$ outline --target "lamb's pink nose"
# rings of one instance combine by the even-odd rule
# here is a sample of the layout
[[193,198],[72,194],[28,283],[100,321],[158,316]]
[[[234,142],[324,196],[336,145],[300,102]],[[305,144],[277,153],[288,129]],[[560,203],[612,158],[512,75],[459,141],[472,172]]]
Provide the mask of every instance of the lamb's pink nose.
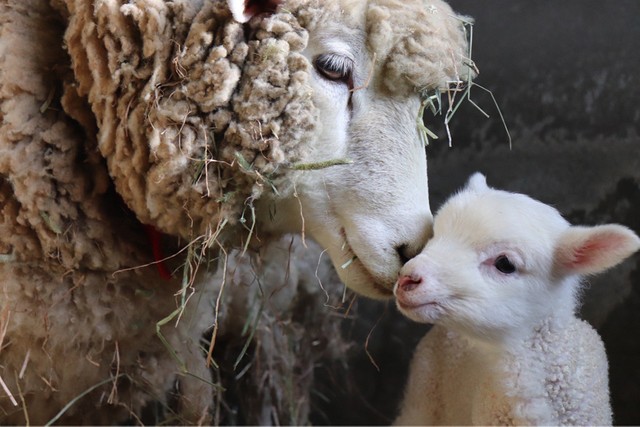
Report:
[[397,282],[397,287],[398,291],[406,293],[412,291],[418,287],[422,282],[422,278],[418,276],[413,276],[403,275],[405,276],[400,276]]

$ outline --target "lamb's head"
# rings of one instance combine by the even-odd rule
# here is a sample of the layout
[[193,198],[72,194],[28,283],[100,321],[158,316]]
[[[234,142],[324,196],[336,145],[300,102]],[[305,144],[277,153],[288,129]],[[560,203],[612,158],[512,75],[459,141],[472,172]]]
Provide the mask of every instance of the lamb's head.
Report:
[[395,290],[399,310],[410,318],[419,322],[441,323],[466,334],[489,341],[502,340],[515,336],[551,314],[559,316],[572,315],[575,308],[580,276],[601,272],[619,263],[640,248],[640,239],[630,230],[622,226],[613,224],[590,227],[572,226],[553,208],[527,196],[489,188],[483,176],[477,173],[470,180],[465,189],[453,197],[439,210],[434,223],[434,236],[420,254],[405,264],[401,271]]
[[[314,134],[308,144],[305,163],[319,163],[335,159],[346,159],[350,164],[303,172],[294,180],[299,199],[291,197],[278,200],[281,211],[288,208],[288,212],[263,226],[278,230],[285,226],[290,232],[304,230],[326,248],[341,278],[351,288],[370,297],[389,297],[401,264],[416,254],[430,237],[432,217],[428,200],[425,147],[420,138],[417,123],[421,99],[419,91],[443,89],[451,81],[462,78],[466,49],[463,22],[441,1],[340,0],[317,2],[284,2],[283,9],[290,9],[309,32],[309,42],[303,53],[312,66],[310,81],[312,97],[319,118]],[[267,196],[260,205],[264,206],[271,202]]]

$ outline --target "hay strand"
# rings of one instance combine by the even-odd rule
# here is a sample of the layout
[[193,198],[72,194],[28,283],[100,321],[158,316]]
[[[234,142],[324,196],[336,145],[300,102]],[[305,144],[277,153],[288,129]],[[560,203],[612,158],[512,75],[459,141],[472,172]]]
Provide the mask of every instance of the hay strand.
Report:
[[51,87],[49,91],[46,99],[39,109],[40,113],[43,114],[48,110],[54,98],[56,92],[56,88],[55,87]]
[[386,306],[385,304],[385,310],[381,316],[378,319],[371,329],[365,341],[365,351],[370,361],[371,362],[378,372],[380,372],[380,369],[378,365],[370,352],[368,348],[370,339],[377,326],[378,326],[381,321],[385,316],[387,312],[388,307],[388,303]]
[[245,170],[250,172],[254,170],[252,166],[244,157],[240,152],[236,151],[234,155],[235,155],[236,160],[241,168]]
[[[349,316],[351,310],[354,305],[356,300],[357,300],[357,294],[353,293],[352,297],[348,306],[344,313],[343,318],[347,319]],[[344,298],[346,295],[346,293],[343,297],[343,304],[344,302]],[[346,291],[346,286],[345,289]]]
[[23,412],[25,419],[25,426],[29,427],[30,425],[30,420],[27,406],[22,390],[20,386],[18,374],[14,371],[16,383],[17,389],[18,387],[18,392],[22,405]]
[[264,305],[264,299],[261,299],[255,318],[249,330],[248,326],[249,324],[249,319],[247,319],[242,335],[245,335],[248,330],[249,334],[246,341],[233,366],[235,371],[244,357],[249,347],[252,342],[260,320],[263,311]]
[[226,390],[222,385],[218,384],[194,374],[190,372],[186,372],[182,373],[178,373],[178,375],[182,376],[189,377],[199,380],[215,389],[222,392],[226,391]]
[[15,262],[16,258],[15,254],[13,253],[9,253],[11,254],[0,254],[0,263],[10,263]]
[[0,353],[4,347],[4,341],[8,328],[10,316],[11,316],[11,312],[8,307],[5,307],[2,312],[0,316]]
[[329,293],[324,286],[320,277],[319,276],[319,270],[321,263],[323,255],[327,252],[327,249],[324,249],[320,254],[318,260],[318,261],[315,272],[315,276],[321,289],[324,293],[326,297],[326,299],[324,305],[325,307],[329,307],[337,310],[340,307],[335,307],[329,304],[330,300],[330,296]]
[[206,366],[211,367],[213,363],[213,353],[215,346],[219,327],[219,323],[220,307],[223,293],[225,288],[227,275],[228,259],[228,254],[221,244],[220,248],[224,255],[223,273],[222,277],[223,277],[221,286],[216,299],[215,307],[214,324],[213,329],[206,360]]
[[291,169],[299,171],[308,171],[325,169],[330,167],[342,165],[347,165],[355,163],[349,159],[340,159],[332,159],[324,161],[308,163],[297,163],[290,166]]
[[204,238],[206,236],[200,236],[194,240],[187,246],[186,246],[175,253],[159,260],[155,260],[152,262],[144,264],[117,270],[112,273],[112,277],[115,278],[119,274],[156,265],[156,264],[165,262],[171,259],[176,257],[185,251],[188,251],[190,246],[199,240]]
[[170,314],[156,323],[156,334],[161,341],[165,347],[170,353],[172,357],[178,364],[182,373],[188,372],[186,365],[182,359],[178,355],[173,347],[164,336],[161,331],[161,327],[167,324],[180,315],[183,310],[183,307],[179,307]]
[[111,391],[107,400],[107,403],[111,405],[115,403],[117,399],[118,390],[117,389],[117,382],[116,378],[118,378],[120,371],[120,359],[119,344],[117,340],[115,342],[115,347],[114,356],[112,362],[116,362],[116,370],[114,379]]
[[[507,135],[510,150],[512,147],[512,139],[506,121],[497,101],[492,91],[478,84],[473,81],[474,74],[478,75],[479,71],[475,63],[472,58],[473,52],[473,22],[462,17],[449,15],[462,22],[465,35],[468,39],[468,49],[465,63],[467,70],[466,76],[462,77],[456,76],[456,80],[450,81],[445,89],[435,89],[431,95],[425,90],[419,91],[423,99],[420,108],[417,124],[421,140],[428,146],[428,138],[437,139],[437,136],[425,126],[422,115],[428,105],[434,116],[438,115],[442,113],[441,104],[441,95],[443,91],[447,94],[448,106],[445,116],[444,123],[448,138],[449,147],[452,147],[452,137],[449,125],[455,114],[465,100],[475,107],[477,110],[487,118],[490,117],[478,104],[471,99],[471,90],[474,86],[486,92],[490,95],[499,115],[501,121]],[[458,100],[457,97],[460,92],[462,95]]]
[[28,349],[26,354],[18,376],[19,379],[22,379],[23,377],[30,359],[30,355],[31,349]]
[[358,258],[355,254],[351,259],[341,265],[341,269],[346,269]]
[[372,57],[371,66],[368,73],[367,77],[363,85],[350,89],[350,92],[353,93],[360,90],[366,89],[370,84],[372,78],[375,65],[377,58],[377,54],[378,53],[374,52]]
[[[434,139],[438,139],[438,136],[430,130],[424,125],[424,120],[423,118],[426,107],[430,107],[429,108],[435,116],[441,111],[441,101],[440,92],[437,92],[433,95],[429,96],[425,96],[420,106],[416,120],[418,128],[421,141],[425,147],[429,145],[429,138]],[[436,100],[438,105],[436,107]]]
[[119,376],[111,378],[106,379],[90,387],[81,393],[70,401],[52,418],[45,424],[45,427],[49,427],[55,423],[76,403],[81,399],[87,395],[100,387],[109,383],[117,380],[122,377],[126,377],[131,381],[130,375],[125,374],[119,374]]
[[[245,210],[243,210],[242,215],[240,219],[240,223],[249,231],[249,233],[246,238],[246,241],[243,248],[242,255],[245,255],[249,245],[255,229],[256,221],[256,215],[255,208],[253,205],[252,201],[245,205]],[[249,207],[251,214],[252,220],[250,228],[246,227],[245,223],[246,219],[244,218],[244,214],[247,206]]]
[[[505,119],[497,101],[492,91],[478,84],[473,83],[474,86],[488,93],[491,97],[498,113],[504,128],[507,135],[509,144],[509,148],[512,149],[512,138],[510,133]],[[468,100],[474,105],[481,111],[480,107],[474,102],[470,98],[470,94]]]
[[57,235],[58,235],[62,234],[62,230],[60,226],[57,224],[55,224],[47,212],[43,211],[40,211],[40,215],[43,220],[49,229],[55,233]]
[[0,376],[0,385],[4,391],[5,393],[9,398],[12,404],[17,407],[18,403],[14,397],[12,393],[6,384],[1,375]]
[[295,183],[294,181],[293,190],[294,190],[293,194],[294,198],[298,201],[300,215],[301,221],[301,239],[302,243],[305,248],[308,248],[306,241],[306,229],[305,220],[302,202],[297,192],[297,188]]

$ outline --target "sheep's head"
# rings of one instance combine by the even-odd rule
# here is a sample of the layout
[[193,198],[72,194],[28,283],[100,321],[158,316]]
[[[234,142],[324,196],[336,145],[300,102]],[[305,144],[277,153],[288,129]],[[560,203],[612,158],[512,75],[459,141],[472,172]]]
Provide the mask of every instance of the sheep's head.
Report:
[[310,77],[313,104],[318,111],[318,125],[307,146],[306,163],[318,163],[334,159],[348,160],[350,164],[301,173],[294,181],[299,199],[288,198],[289,213],[267,224],[267,228],[289,227],[287,231],[299,231],[303,228],[326,248],[342,280],[354,290],[372,297],[389,297],[401,264],[419,251],[430,236],[431,215],[428,200],[425,150],[418,133],[417,124],[421,90],[446,88],[447,82],[459,79],[464,66],[466,47],[462,21],[441,1],[342,1],[285,2],[283,10],[290,9],[309,33],[309,42],[303,53],[313,67]]
[[[440,0],[347,0],[191,1],[159,2],[150,0],[99,2],[87,8],[88,0],[66,0],[75,15],[65,35],[77,80],[66,88],[68,101],[86,97],[97,122],[99,147],[118,192],[140,220],[167,233],[191,239],[207,234],[228,241],[235,238],[243,244],[249,237],[263,239],[270,234],[304,231],[326,248],[343,281],[354,290],[371,297],[389,297],[401,263],[417,253],[429,238],[432,219],[428,201],[425,151],[416,125],[422,92],[442,88],[463,75],[466,47],[462,21]],[[327,165],[336,160],[350,163],[308,171],[310,165]]]
[[395,289],[398,307],[407,317],[420,322],[441,323],[475,337],[492,341],[518,336],[522,330],[529,328],[552,313],[559,316],[572,315],[576,304],[576,293],[581,275],[598,273],[619,263],[640,248],[640,239],[630,230],[617,224],[591,227],[570,226],[554,208],[523,195],[488,188],[482,175],[478,174],[471,178],[466,188],[447,202],[436,215],[434,226],[434,236],[421,253],[403,267]]

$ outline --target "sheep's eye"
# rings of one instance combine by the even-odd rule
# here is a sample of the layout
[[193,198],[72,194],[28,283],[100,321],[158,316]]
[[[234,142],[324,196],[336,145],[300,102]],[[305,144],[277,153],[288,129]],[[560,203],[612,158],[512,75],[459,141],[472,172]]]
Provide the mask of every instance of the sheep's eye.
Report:
[[352,79],[353,65],[353,61],[347,57],[336,54],[321,54],[314,59],[314,65],[319,74],[328,80],[350,84]]
[[511,274],[515,272],[516,268],[506,255],[499,255],[494,262],[494,266],[501,272],[505,274]]

